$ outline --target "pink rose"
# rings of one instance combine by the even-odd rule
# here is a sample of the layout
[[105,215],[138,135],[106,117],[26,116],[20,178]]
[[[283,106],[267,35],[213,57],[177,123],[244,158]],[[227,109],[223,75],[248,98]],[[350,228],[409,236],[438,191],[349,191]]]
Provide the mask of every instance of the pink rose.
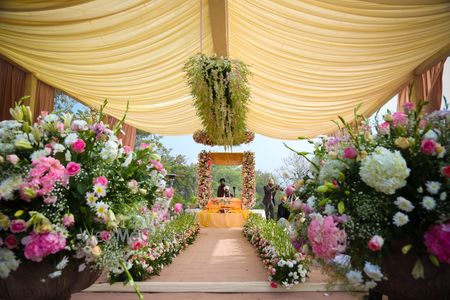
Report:
[[7,248],[10,249],[16,248],[18,244],[16,236],[11,234],[6,237],[4,242]]
[[183,210],[183,205],[180,203],[176,203],[174,206],[174,211],[177,213],[181,213]]
[[103,230],[105,231],[101,231],[100,234],[100,239],[105,242],[108,242],[111,238],[111,233],[109,231]]
[[74,215],[72,214],[65,214],[63,217],[63,218],[62,222],[65,227],[72,227],[75,223]]
[[26,223],[24,220],[18,219],[16,220],[12,220],[10,224],[10,231],[13,233],[18,233],[22,232],[26,230]]
[[437,144],[436,143],[434,140],[430,139],[424,139],[421,144],[421,152],[427,155],[432,155],[435,153]]
[[389,134],[390,130],[390,126],[389,122],[385,121],[387,122],[384,122],[378,125],[378,132],[381,134],[385,135]]
[[93,181],[94,186],[95,184],[99,184],[105,186],[107,186],[108,182],[109,182],[107,178],[103,176],[96,177]]
[[165,197],[169,199],[173,197],[174,193],[174,189],[172,188],[166,188],[163,193],[164,197]]
[[74,152],[79,153],[81,153],[85,151],[86,143],[81,139],[76,139],[72,144],[71,146]]
[[287,196],[291,196],[295,191],[295,187],[291,186],[293,185],[288,185],[285,190],[285,192]]
[[80,171],[81,169],[80,164],[73,162],[69,162],[66,167],[66,171],[69,176],[73,176],[77,175]]
[[358,154],[357,150],[353,147],[348,147],[344,149],[344,152],[343,157],[348,159],[352,159],[356,158]]
[[164,169],[163,164],[159,161],[154,160],[150,160],[150,161],[155,169],[160,172],[162,172]]
[[145,143],[141,143],[139,147],[140,150],[143,150],[149,147],[149,145]]
[[8,161],[14,165],[16,165],[19,161],[20,160],[18,156],[14,154],[10,154],[9,156],[8,154],[6,158],[7,160]]
[[272,289],[273,288],[277,288],[278,286],[276,282],[272,281],[270,285]]
[[132,148],[130,146],[126,145],[124,146],[123,147],[124,153],[127,155],[132,152]]
[[380,236],[378,235],[374,235],[368,243],[368,248],[373,251],[380,251],[384,243],[384,239]]
[[450,165],[448,166],[442,167],[441,172],[444,177],[450,178]]

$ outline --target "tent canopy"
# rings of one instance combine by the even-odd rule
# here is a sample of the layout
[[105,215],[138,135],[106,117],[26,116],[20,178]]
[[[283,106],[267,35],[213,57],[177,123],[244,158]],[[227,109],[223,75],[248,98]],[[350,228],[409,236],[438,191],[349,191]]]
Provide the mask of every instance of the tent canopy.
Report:
[[188,134],[201,128],[182,70],[184,62],[197,52],[225,54],[249,64],[254,76],[250,79],[251,95],[247,123],[250,130],[271,137],[289,139],[332,132],[335,128],[331,122],[338,114],[351,121],[355,106],[362,102],[361,113],[370,114],[379,108],[419,71],[435,60],[449,54],[450,46],[450,2],[445,0],[339,0],[280,0],[276,1],[224,0],[148,0],[42,1],[0,1],[0,54],[29,70],[39,79],[71,95],[87,105],[98,107],[106,97],[109,102],[105,112],[119,118],[129,100],[130,104],[127,123],[143,130],[166,135]]

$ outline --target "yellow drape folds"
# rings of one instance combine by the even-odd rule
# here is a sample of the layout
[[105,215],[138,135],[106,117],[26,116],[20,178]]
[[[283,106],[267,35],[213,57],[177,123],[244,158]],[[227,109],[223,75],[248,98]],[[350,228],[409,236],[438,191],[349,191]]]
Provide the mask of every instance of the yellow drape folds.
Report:
[[[348,120],[352,119],[354,106],[363,102],[361,113],[371,114],[412,78],[414,69],[450,42],[450,2],[442,0],[404,0],[398,1],[376,0],[284,0],[270,1],[228,0],[229,48],[231,57],[240,59],[249,64],[254,75],[250,83],[252,93],[248,116],[248,128],[264,135],[292,140],[300,136],[312,136],[333,131],[335,127],[330,121],[339,114]],[[200,50],[200,1],[190,0],[151,1],[147,0],[43,1],[0,1],[0,53],[35,74],[38,79],[66,92],[89,105],[98,106],[106,97],[110,101],[105,112],[119,118],[129,100],[130,106],[127,123],[141,129],[165,135],[188,134],[200,128],[182,70],[185,60]],[[210,54],[213,50],[207,0],[203,0],[203,53]]]

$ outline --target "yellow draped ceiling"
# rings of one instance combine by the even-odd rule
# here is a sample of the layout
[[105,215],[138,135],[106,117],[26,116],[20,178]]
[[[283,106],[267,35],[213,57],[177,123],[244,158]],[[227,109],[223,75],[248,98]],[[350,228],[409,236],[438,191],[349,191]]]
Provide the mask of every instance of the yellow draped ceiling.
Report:
[[[335,127],[330,121],[339,114],[348,120],[352,120],[353,108],[363,102],[362,112],[369,114],[376,110],[398,91],[401,85],[412,78],[414,69],[450,43],[450,2],[441,0],[338,0],[267,1],[228,0],[228,49],[231,57],[240,59],[249,64],[254,74],[250,81],[252,94],[247,123],[250,129],[264,135],[285,139],[294,139],[300,136],[312,136],[333,131]],[[106,97],[109,101],[106,112],[119,118],[125,107],[126,101],[131,101],[127,122],[141,129],[165,135],[188,134],[201,127],[195,112],[182,70],[185,60],[200,51],[200,23],[202,24],[202,51],[208,55],[214,51],[207,0],[139,0],[53,1],[35,0],[7,1],[0,1],[0,53],[35,74],[37,78],[64,91],[91,106],[98,106]],[[203,18],[200,22],[200,2]]]

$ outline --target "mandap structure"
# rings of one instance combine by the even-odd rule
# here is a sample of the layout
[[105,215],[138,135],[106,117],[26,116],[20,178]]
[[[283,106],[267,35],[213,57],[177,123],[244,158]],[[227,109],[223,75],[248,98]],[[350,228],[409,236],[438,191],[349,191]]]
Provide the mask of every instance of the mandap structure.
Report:
[[219,165],[242,165],[242,209],[251,209],[255,204],[256,199],[255,196],[255,156],[253,152],[232,153],[224,152],[213,152],[201,151],[198,157],[198,187],[197,198],[201,208],[205,208],[213,197],[212,196],[212,167],[214,164]]

